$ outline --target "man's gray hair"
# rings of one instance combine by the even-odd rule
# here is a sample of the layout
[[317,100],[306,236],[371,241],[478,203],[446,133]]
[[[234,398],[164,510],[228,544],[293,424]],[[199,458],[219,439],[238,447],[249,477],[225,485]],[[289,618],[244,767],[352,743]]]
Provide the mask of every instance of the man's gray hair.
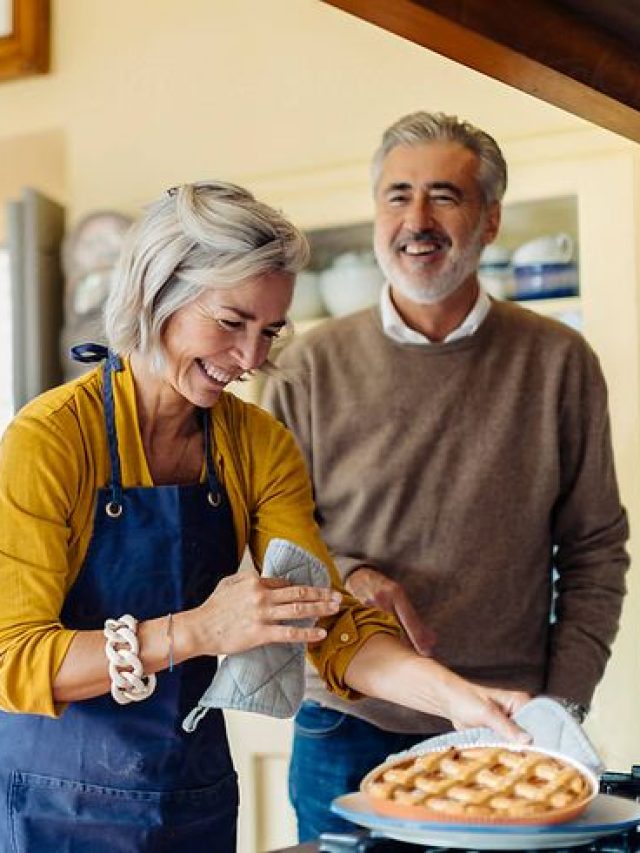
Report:
[[501,201],[507,186],[507,164],[497,142],[487,133],[475,127],[467,121],[460,121],[457,117],[444,114],[420,111],[402,117],[384,131],[381,144],[375,153],[372,162],[371,173],[374,192],[377,187],[384,160],[391,150],[398,146],[414,146],[434,142],[456,142],[476,154],[479,160],[478,181],[486,204],[496,201]]
[[218,181],[188,184],[168,190],[160,199],[150,205],[142,217],[127,234],[105,310],[105,325],[108,344],[113,351],[125,356],[135,351],[152,356],[156,370],[163,365],[161,333],[165,323],[175,312],[210,289],[231,288],[252,277],[277,272],[296,274],[307,264],[309,256],[309,246],[303,234],[278,211],[256,200],[250,192],[234,184]]

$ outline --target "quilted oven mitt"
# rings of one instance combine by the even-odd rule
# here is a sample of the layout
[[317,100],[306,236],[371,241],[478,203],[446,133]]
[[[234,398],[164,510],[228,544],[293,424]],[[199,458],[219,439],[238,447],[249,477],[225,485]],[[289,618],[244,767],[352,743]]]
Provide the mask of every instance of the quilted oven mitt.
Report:
[[[515,713],[513,719],[532,736],[534,746],[559,752],[575,759],[585,765],[598,774],[604,770],[604,764],[582,728],[562,706],[550,697],[539,696],[534,698]],[[489,728],[471,728],[425,740],[411,748],[407,753],[417,753],[454,746],[468,746],[496,741],[495,734]]]
[[[280,718],[294,717],[302,701],[304,693],[304,660],[305,646],[301,643],[267,645],[225,657],[219,665],[214,678],[197,705],[183,721],[183,728],[191,733],[210,708],[227,708],[260,713]],[[264,577],[286,578],[295,584],[323,587],[330,585],[328,572],[323,563],[303,549],[284,539],[272,539],[266,550],[262,573]],[[292,622],[302,626],[311,625],[314,620],[306,619]]]

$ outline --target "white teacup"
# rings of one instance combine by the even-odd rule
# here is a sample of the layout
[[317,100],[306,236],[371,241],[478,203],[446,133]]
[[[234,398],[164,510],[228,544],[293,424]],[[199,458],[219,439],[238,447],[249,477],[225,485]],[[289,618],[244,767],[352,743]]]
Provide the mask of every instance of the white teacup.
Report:
[[512,258],[512,265],[520,267],[525,266],[549,264],[568,263],[573,258],[574,245],[573,240],[568,233],[561,233],[543,236],[527,242],[518,247],[514,252]]
[[361,264],[345,260],[335,263],[320,274],[320,290],[325,304],[330,314],[334,316],[342,316],[369,307],[378,301],[381,289],[385,278],[376,263],[367,263]]
[[326,315],[326,309],[319,289],[319,275],[312,271],[306,270],[297,274],[292,301],[289,312],[289,318],[294,321],[302,321]]

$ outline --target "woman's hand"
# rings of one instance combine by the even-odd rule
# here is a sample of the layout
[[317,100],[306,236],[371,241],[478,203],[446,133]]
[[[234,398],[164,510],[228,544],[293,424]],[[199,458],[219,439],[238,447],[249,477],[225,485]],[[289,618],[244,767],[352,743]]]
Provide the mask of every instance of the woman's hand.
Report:
[[333,615],[338,612],[342,596],[337,590],[289,584],[286,580],[261,578],[254,571],[242,571],[221,580],[212,594],[201,606],[182,615],[182,637],[186,637],[190,648],[183,656],[233,654],[271,643],[318,642],[326,638],[326,630],[318,627],[302,627],[286,624],[289,620],[317,619]]
[[456,730],[478,726],[488,727],[506,739],[527,743],[532,739],[510,718],[531,699],[530,695],[526,692],[484,687],[459,679],[462,683],[456,687],[451,699],[451,711],[450,719]]

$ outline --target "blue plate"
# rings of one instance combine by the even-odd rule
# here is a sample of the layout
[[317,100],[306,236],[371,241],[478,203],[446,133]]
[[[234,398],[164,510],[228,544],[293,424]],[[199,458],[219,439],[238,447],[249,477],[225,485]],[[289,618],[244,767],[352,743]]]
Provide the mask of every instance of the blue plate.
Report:
[[517,292],[510,299],[513,301],[522,301],[545,300],[573,297],[579,295],[579,290],[577,286],[559,286],[557,287],[547,287],[543,289],[534,289]]
[[360,793],[351,793],[338,798],[332,804],[331,809],[342,818],[373,831],[374,834],[410,843],[450,848],[469,848],[477,850],[528,850],[578,846],[589,843],[595,839],[632,829],[640,824],[640,804],[624,798],[599,793],[577,820],[561,824],[532,826],[514,825],[497,825],[409,821],[385,817],[377,814],[372,810],[365,796]]

